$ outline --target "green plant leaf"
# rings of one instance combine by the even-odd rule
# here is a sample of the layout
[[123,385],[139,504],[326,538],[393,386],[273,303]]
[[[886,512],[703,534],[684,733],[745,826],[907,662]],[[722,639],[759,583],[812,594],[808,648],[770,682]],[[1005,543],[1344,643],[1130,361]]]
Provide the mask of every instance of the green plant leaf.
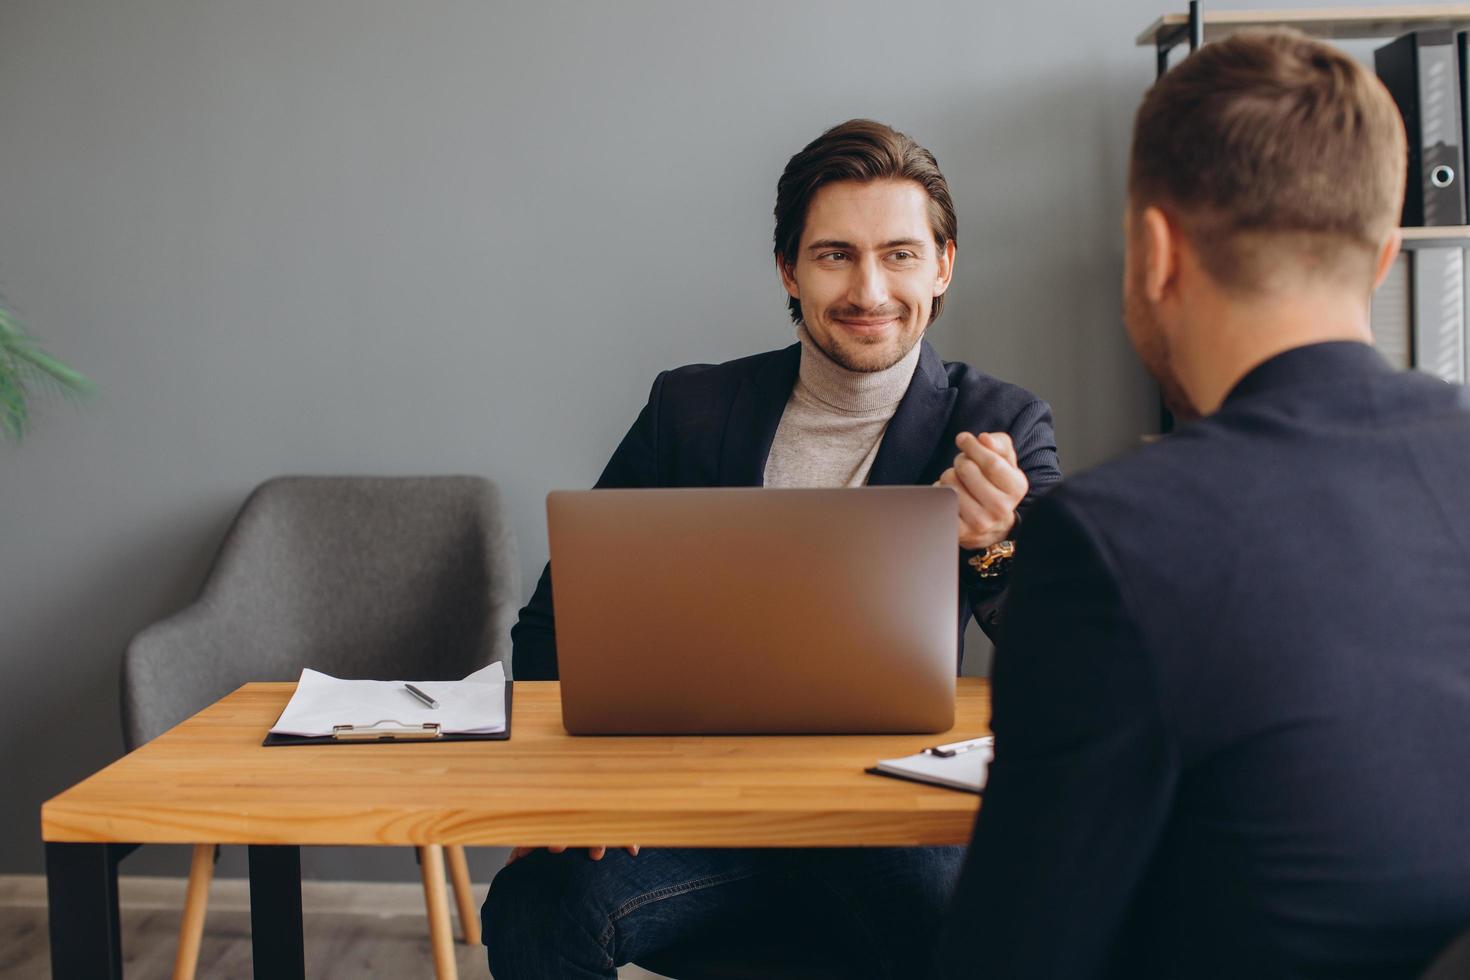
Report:
[[46,353],[4,307],[0,305],[0,436],[19,442],[24,436],[30,423],[30,402],[38,386],[75,400],[94,394],[95,386],[86,376]]

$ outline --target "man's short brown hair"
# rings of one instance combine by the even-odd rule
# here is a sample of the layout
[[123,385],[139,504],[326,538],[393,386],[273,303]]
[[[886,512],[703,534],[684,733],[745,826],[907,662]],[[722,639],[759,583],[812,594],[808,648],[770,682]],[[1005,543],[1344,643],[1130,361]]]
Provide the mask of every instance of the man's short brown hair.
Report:
[[[957,240],[957,220],[949,189],[933,154],[911,138],[881,123],[865,119],[853,119],[829,129],[791,158],[778,182],[775,216],[774,252],[788,267],[795,264],[810,202],[821,186],[841,181],[869,182],[886,179],[911,180],[920,184],[928,194],[930,223],[937,245],[943,248],[946,243]],[[793,320],[799,323],[802,315],[799,300],[790,296],[787,303]],[[929,323],[939,316],[944,296],[935,296]]]
[[1359,64],[1334,48],[1289,30],[1247,31],[1201,48],[1165,75],[1149,90],[1135,118],[1128,191],[1135,210],[1156,204],[1181,223],[1210,275],[1225,288],[1251,292],[1265,288],[1283,260],[1297,260],[1305,270],[1357,279],[1365,268],[1369,285],[1378,250],[1397,222],[1402,205],[1407,154],[1403,120],[1383,85]]

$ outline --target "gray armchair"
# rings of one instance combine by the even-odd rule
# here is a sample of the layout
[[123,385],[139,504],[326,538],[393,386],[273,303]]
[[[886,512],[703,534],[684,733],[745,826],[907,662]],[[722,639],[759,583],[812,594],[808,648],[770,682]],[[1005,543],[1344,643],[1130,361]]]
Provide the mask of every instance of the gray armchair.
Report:
[[[496,485],[483,478],[452,476],[416,478],[336,477],[284,477],[267,481],[250,494],[230,529],[196,602],[181,612],[142,631],[127,648],[122,667],[122,709],[125,738],[130,751],[249,681],[295,680],[306,665],[338,676],[385,679],[457,679],[488,663],[509,658],[509,630],[519,606],[519,572],[514,535],[504,517]],[[174,977],[194,975],[215,848],[201,844],[195,852]],[[455,975],[444,888],[444,848],[420,847],[436,967],[441,979]],[[479,923],[462,848],[450,847],[447,856],[466,942],[479,943]]]

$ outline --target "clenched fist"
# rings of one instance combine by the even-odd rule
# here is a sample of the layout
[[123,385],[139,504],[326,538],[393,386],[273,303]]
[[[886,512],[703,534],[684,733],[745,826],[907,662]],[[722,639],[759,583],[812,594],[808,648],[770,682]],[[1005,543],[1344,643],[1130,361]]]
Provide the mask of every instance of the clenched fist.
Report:
[[1010,437],[1004,433],[960,433],[955,443],[960,452],[955,458],[954,465],[943,473],[935,485],[948,486],[957,493],[959,522],[958,535],[959,547],[969,550],[981,549],[1006,539],[1015,523],[1015,510],[1029,489],[1029,481],[1017,464],[1017,458]]

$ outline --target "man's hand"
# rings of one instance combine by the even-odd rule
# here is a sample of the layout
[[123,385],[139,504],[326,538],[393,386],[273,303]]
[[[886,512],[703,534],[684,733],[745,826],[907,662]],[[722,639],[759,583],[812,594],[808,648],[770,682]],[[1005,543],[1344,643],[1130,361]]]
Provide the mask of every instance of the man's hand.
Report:
[[[541,848],[533,846],[519,846],[513,848],[506,861],[507,866]],[[605,855],[607,849],[606,845],[586,848],[588,858],[595,861],[601,860]],[[567,850],[567,846],[561,845],[545,847],[550,853],[558,854]],[[622,848],[630,855],[637,856],[640,850],[640,845],[633,845]]]
[[981,549],[1006,539],[1015,523],[1015,510],[1029,489],[1029,482],[1019,466],[1010,437],[1004,433],[961,434],[956,437],[956,445],[962,451],[955,458],[954,465],[943,473],[935,485],[949,486],[957,493],[959,508],[959,547],[968,550]]

